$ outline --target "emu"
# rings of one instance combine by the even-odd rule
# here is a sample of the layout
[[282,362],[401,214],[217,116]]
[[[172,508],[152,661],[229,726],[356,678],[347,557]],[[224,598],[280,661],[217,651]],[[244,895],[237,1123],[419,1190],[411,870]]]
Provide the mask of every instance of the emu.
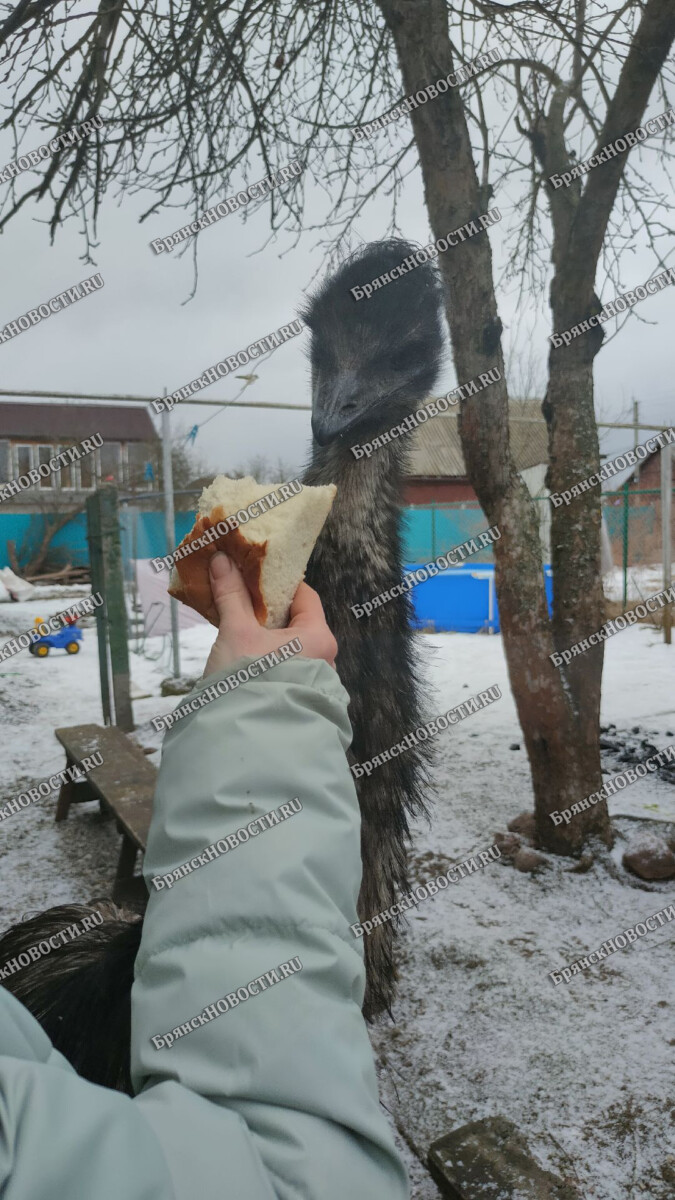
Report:
[[[370,300],[354,301],[350,289],[392,270],[415,249],[404,241],[394,240],[364,246],[324,282],[301,313],[311,332],[312,408],[313,450],[303,481],[309,484],[336,483],[337,495],[305,576],[321,596],[328,623],[338,641],[337,669],[351,700],[349,712],[354,736],[349,758],[352,763],[374,758],[420,725],[419,696],[420,671],[411,630],[411,602],[406,594],[374,609],[370,617],[356,618],[350,608],[398,584],[402,575],[401,506],[404,475],[410,450],[410,436],[392,440],[368,457],[356,458],[349,447],[369,440],[403,421],[427,397],[437,377],[442,353],[441,292],[438,274],[426,264],[375,291]],[[360,918],[369,918],[389,908],[407,884],[406,847],[409,815],[423,811],[427,756],[422,745],[385,763],[357,782],[362,819],[363,878],[358,907]],[[385,923],[365,938],[367,978],[364,1014],[368,1019],[391,1007],[394,991],[393,925]]]
[[[411,601],[405,594],[374,610],[370,618],[356,619],[350,608],[395,586],[402,574],[401,497],[411,438],[393,439],[370,456],[354,457],[349,446],[369,440],[403,421],[427,397],[436,379],[442,355],[441,287],[437,272],[426,263],[375,292],[369,301],[355,302],[349,290],[390,271],[415,251],[406,241],[392,240],[363,246],[311,295],[302,314],[311,332],[312,418],[313,450],[303,478],[307,484],[337,483],[337,496],[309,564],[306,579],[318,592],[339,647],[337,669],[349,695],[353,740],[348,759],[353,764],[381,754],[420,725],[420,668],[411,628]],[[97,903],[105,922],[73,943],[4,982],[40,1022],[56,1046],[85,1079],[132,1094],[129,1070],[130,994],[143,920],[106,902]],[[361,920],[388,909],[407,884],[406,846],[409,816],[425,811],[424,791],[429,779],[425,746],[419,744],[357,781],[362,819],[363,878],[358,907]],[[385,923],[365,939],[367,982],[363,1010],[367,1020],[391,1008],[395,990],[394,927]],[[4,961],[90,912],[93,905],[59,906],[14,926],[0,938],[0,961]]]

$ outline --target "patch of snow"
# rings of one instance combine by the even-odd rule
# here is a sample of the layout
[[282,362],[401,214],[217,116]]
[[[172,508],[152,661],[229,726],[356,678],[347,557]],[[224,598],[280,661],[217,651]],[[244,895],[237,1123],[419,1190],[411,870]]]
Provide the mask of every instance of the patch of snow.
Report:
[[3,586],[3,591],[7,593],[7,597],[0,595],[0,599],[4,599],[8,598],[13,601],[28,600],[34,593],[35,589],[34,585],[23,579],[16,574],[8,567],[0,568],[0,581]]
[[[663,568],[661,563],[646,566],[628,567],[627,574],[627,599],[633,601],[639,601],[652,596],[663,589]],[[606,599],[617,601],[623,600],[623,571],[621,567],[614,567],[611,571],[607,572],[603,578],[603,588]]]
[[[535,876],[519,873],[505,859],[467,878],[410,912],[400,943],[400,989],[393,1021],[382,1017],[372,1031],[384,1100],[393,1120],[424,1159],[432,1141],[468,1121],[501,1114],[515,1121],[541,1165],[576,1184],[584,1200],[672,1200],[672,1189],[659,1170],[672,1148],[675,1131],[675,1102],[671,1100],[675,1036],[674,924],[667,925],[556,988],[548,976],[674,900],[675,884],[648,885],[611,875],[601,860],[585,873],[574,872],[572,863],[547,855],[548,869]],[[433,654],[434,714],[497,682],[505,697],[439,737],[432,819],[414,829],[410,871],[415,884],[435,877],[425,854],[458,859],[487,848],[512,817],[534,806],[525,752],[508,752],[509,743],[520,738],[500,639],[441,634],[427,639]],[[673,651],[648,627],[634,627],[606,642],[602,721],[625,729],[643,722],[662,749],[673,726]],[[401,1144],[412,1175],[414,1200],[436,1200],[440,1194],[406,1144]],[[671,785],[650,776],[625,790],[664,804]],[[618,830],[617,849],[624,850],[622,828]]]

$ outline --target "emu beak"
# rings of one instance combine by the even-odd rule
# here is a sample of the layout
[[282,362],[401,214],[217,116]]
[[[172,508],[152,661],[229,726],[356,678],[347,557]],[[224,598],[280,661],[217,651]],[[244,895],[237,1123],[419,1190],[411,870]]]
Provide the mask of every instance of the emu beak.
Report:
[[324,446],[347,433],[359,416],[362,385],[356,371],[345,371],[324,385],[318,384],[314,391],[311,425],[314,438],[319,445]]

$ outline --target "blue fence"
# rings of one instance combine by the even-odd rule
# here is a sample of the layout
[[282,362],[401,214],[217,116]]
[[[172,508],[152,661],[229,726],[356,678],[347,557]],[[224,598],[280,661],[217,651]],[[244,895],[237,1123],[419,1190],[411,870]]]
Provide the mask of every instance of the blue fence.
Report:
[[[495,591],[492,547],[488,546],[460,568],[452,568],[417,586],[411,593],[418,628],[440,631],[473,632],[498,632],[500,627]],[[408,570],[431,560],[483,531],[488,523],[480,508],[449,504],[405,508],[403,515],[403,541]],[[129,574],[131,560],[167,554],[163,513],[141,511],[129,505],[120,505],[122,555]],[[43,517],[0,512],[0,566],[9,565],[7,543],[38,545],[44,528]],[[54,537],[49,561],[85,565],[88,561],[85,514],[80,514]],[[193,511],[176,513],[174,546],[187,534],[193,523]],[[550,607],[552,587],[550,568],[546,568],[546,588]]]
[[[40,515],[34,515],[8,512],[0,514],[0,567],[10,566],[8,544],[12,541],[20,554],[20,559],[24,557],[20,552],[24,546],[35,549],[40,545],[45,525],[44,518]],[[88,549],[86,537],[86,515],[81,513],[61,529],[53,538],[50,551],[50,563],[59,564],[69,563],[73,565],[88,564]]]
[[[482,511],[477,505],[469,508],[462,504],[445,504],[405,508],[403,516],[403,535],[405,556],[410,562],[421,563],[433,559],[485,530],[488,523]],[[472,561],[489,563],[493,561],[492,549],[489,545],[486,550],[474,556]]]
[[[480,508],[448,505],[411,507],[403,510],[404,555],[408,561],[420,563],[432,559],[484,530],[487,522]],[[128,505],[120,505],[123,559],[156,557],[168,553],[164,531],[164,513],[141,511]],[[38,547],[44,528],[44,518],[40,515],[0,513],[0,567],[9,565],[7,546],[10,540],[18,547]],[[88,549],[86,539],[86,516],[80,513],[53,538],[50,560],[55,566],[63,564],[84,565],[88,564]],[[193,524],[194,514],[190,511],[177,513],[175,518],[176,544],[187,534]],[[492,552],[489,547],[471,561],[492,562]]]

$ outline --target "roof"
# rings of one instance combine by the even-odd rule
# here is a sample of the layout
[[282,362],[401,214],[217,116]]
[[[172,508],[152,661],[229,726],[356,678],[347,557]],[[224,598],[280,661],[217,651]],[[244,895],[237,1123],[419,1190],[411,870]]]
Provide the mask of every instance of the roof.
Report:
[[[624,474],[620,472],[611,479],[611,486],[605,490],[613,492],[620,489],[626,484],[630,486],[640,484],[640,478],[650,461],[661,454],[662,448],[657,445],[654,451],[648,453],[646,458],[640,460],[635,467],[630,467],[628,473]],[[603,455],[603,459],[608,461],[621,455],[612,452],[611,454]],[[671,471],[673,479],[675,480],[675,455],[672,456]],[[655,436],[656,430],[651,433],[651,438]]]
[[0,401],[0,438],[44,438],[51,441],[81,439],[98,432],[105,441],[154,441],[158,437],[147,407],[127,404],[120,405],[51,403],[38,403],[15,401]]
[[[458,415],[456,411],[431,419],[414,433],[412,451],[407,477],[426,478],[468,478],[462,451],[458,426]],[[548,462],[548,439],[546,423],[541,413],[541,400],[511,400],[510,405],[510,429],[511,451],[517,471],[521,471],[529,467]]]

